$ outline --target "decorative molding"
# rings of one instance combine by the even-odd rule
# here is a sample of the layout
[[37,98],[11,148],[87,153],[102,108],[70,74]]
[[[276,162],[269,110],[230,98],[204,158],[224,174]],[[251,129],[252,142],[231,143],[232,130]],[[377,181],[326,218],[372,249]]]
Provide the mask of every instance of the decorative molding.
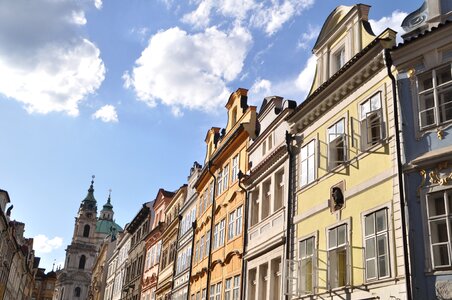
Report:
[[426,181],[426,175],[427,175],[426,171],[422,169],[422,170],[419,171],[419,173],[422,179],[420,184],[417,189],[417,195],[419,198],[421,190],[424,185],[425,185]]
[[448,161],[439,163],[437,167],[433,170],[429,172],[430,182],[432,184],[446,185],[452,182],[452,168],[448,166]]

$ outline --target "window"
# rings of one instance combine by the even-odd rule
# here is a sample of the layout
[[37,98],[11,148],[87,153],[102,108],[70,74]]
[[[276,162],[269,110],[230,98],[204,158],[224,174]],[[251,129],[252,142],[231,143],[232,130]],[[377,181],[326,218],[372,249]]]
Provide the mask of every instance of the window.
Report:
[[205,255],[207,256],[209,254],[210,250],[210,239],[211,231],[209,231],[211,230],[207,231],[205,239]]
[[273,137],[271,132],[268,138],[268,150],[270,151],[273,145]]
[[80,297],[81,295],[81,289],[80,287],[76,287],[74,290],[74,296],[76,297]]
[[389,276],[389,261],[388,240],[387,209],[382,209],[365,216],[365,260],[366,280],[381,279]]
[[225,219],[224,219],[220,221],[219,226],[218,237],[219,235],[218,246],[222,246],[224,245],[225,233]]
[[223,173],[221,169],[218,171],[217,178],[217,195],[220,195],[223,191]]
[[304,240],[300,241],[299,249],[300,269],[300,289],[302,294],[310,294],[314,292],[313,287],[314,289],[314,275],[315,277],[314,266],[315,261],[314,258],[315,249],[314,237],[311,237]]
[[79,263],[79,267],[77,268],[81,269],[84,269],[85,267],[86,259],[85,255],[82,255],[80,258]]
[[221,298],[221,292],[222,284],[220,281],[219,283],[211,285],[210,290],[210,300],[220,300]]
[[195,263],[198,262],[199,252],[199,245],[200,241],[197,241],[195,245],[194,254],[194,261]]
[[83,237],[89,237],[90,230],[90,226],[87,224],[84,226]]
[[345,152],[346,148],[345,141],[345,123],[344,119],[342,119],[336,123],[332,126],[328,128],[328,155],[329,169],[332,169],[341,164],[345,161]]
[[228,229],[228,240],[229,240],[233,239],[234,235],[234,229],[235,215],[235,211],[234,211],[229,214]]
[[214,195],[214,185],[213,181],[212,181],[209,186],[209,195],[210,195],[209,199],[209,203],[212,204]]
[[241,206],[237,208],[236,213],[236,222],[235,220],[236,226],[236,235],[240,235],[242,230],[242,206]]
[[381,104],[381,93],[379,92],[360,105],[361,123],[361,139],[362,149],[366,149],[376,144],[382,140],[383,136],[383,118]]
[[213,249],[216,249],[218,246],[218,233],[219,223],[214,226],[213,241]]
[[199,260],[203,260],[202,259],[204,256],[204,237],[203,235],[200,239],[199,254]]
[[236,275],[238,276],[234,276],[233,287],[233,295],[232,300],[239,300],[240,298],[240,275]]
[[315,140],[313,140],[306,145],[302,147],[301,152],[301,186],[303,186],[315,180]]
[[446,65],[423,74],[418,77],[417,86],[419,95],[418,99],[419,121],[420,129],[422,130],[448,122],[452,120],[452,86],[451,65]]
[[451,245],[452,215],[451,211],[452,207],[452,203],[451,190],[447,190],[448,191],[434,193],[427,195],[427,202],[428,224],[430,235],[430,244],[433,267],[434,269],[438,268],[451,267]]
[[208,290],[204,289],[202,291],[202,295],[201,300],[206,300],[206,291]]
[[228,188],[229,169],[229,165],[227,165],[223,170],[223,191],[226,191]]
[[237,107],[234,107],[234,108],[231,113],[232,119],[231,117],[232,125],[232,126],[236,124],[237,120]]
[[224,300],[231,300],[232,284],[232,278],[227,278],[229,279],[226,279],[225,283]]
[[232,163],[232,167],[231,182],[235,182],[238,178],[239,166],[239,154],[237,154],[237,155],[233,157]]
[[347,285],[348,283],[348,269],[347,264],[348,254],[347,231],[347,225],[343,224],[328,231],[328,271],[329,287],[330,289]]
[[345,47],[343,47],[337,51],[334,55],[334,58],[335,68],[334,72],[336,72],[341,69],[341,67],[345,65]]

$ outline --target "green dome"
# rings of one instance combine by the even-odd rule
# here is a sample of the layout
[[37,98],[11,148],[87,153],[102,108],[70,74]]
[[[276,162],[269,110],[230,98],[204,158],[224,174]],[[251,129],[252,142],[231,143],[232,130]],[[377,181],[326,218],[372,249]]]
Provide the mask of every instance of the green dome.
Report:
[[120,226],[113,221],[107,220],[98,220],[96,224],[96,232],[99,233],[103,233],[108,235],[108,234],[112,233],[113,229],[116,233],[123,230]]

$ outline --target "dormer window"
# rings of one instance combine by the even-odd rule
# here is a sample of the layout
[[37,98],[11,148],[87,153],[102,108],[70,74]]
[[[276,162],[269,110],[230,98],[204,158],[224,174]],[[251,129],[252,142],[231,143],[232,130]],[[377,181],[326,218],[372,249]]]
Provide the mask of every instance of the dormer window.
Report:
[[234,107],[234,108],[231,113],[231,121],[232,126],[236,124],[237,120],[237,107]]
[[343,45],[339,50],[335,52],[333,56],[334,64],[335,64],[333,74],[341,69],[345,64],[345,48]]

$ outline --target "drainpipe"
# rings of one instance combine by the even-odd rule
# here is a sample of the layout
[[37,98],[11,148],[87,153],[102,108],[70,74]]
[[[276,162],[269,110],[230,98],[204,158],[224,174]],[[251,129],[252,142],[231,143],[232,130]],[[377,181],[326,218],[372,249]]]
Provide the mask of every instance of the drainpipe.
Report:
[[386,64],[388,76],[390,77],[392,84],[394,115],[395,137],[396,150],[398,175],[398,179],[400,198],[400,203],[402,211],[401,215],[402,230],[403,240],[404,262],[406,281],[407,299],[412,299],[410,264],[409,266],[410,260],[408,254],[408,239],[406,217],[406,213],[408,210],[407,203],[405,202],[404,187],[403,175],[402,170],[401,149],[400,142],[400,132],[398,114],[398,107],[396,87],[396,80],[391,71],[393,61],[389,49],[385,49],[384,52],[385,64]]
[[215,199],[217,180],[217,179],[214,174],[211,170],[212,164],[212,163],[209,159],[208,166],[208,170],[209,174],[213,177],[214,181],[213,189],[212,202],[211,215],[211,219],[210,224],[211,222],[210,231],[209,252],[208,256],[207,275],[206,297],[206,299],[209,299],[210,295],[210,288],[211,272],[210,267],[212,259],[212,254],[213,232],[214,221],[215,203],[216,203]]
[[245,194],[245,207],[243,215],[245,220],[243,233],[244,233],[243,241],[242,260],[242,265],[241,288],[241,292],[240,299],[242,300],[246,299],[245,293],[246,271],[247,262],[244,258],[246,250],[248,239],[248,219],[247,221],[249,206],[249,194],[242,184],[241,180],[243,179],[245,175],[243,174],[241,170],[239,170],[238,175],[238,180],[239,178],[238,184],[240,188]]
[[193,257],[194,249],[195,231],[197,226],[196,219],[192,223],[192,232],[191,251],[191,256],[189,270],[189,274],[188,278],[189,278],[188,282],[187,291],[187,296],[186,300],[189,300],[190,292],[191,279],[192,273]]
[[172,296],[174,288],[174,281],[175,283],[174,276],[176,275],[177,265],[177,256],[178,250],[177,252],[178,245],[177,245],[179,240],[180,234],[180,224],[182,220],[183,216],[179,214],[178,217],[178,227],[176,241],[176,251],[175,256],[173,262],[173,279],[171,283],[171,290],[170,295],[172,299]]
[[[289,259],[290,253],[291,234],[292,218],[292,207],[293,203],[292,190],[292,183],[293,179],[292,177],[293,169],[292,162],[293,156],[293,152],[291,148],[291,144],[293,137],[286,129],[285,138],[286,144],[286,148],[288,155],[289,164],[288,171],[288,189],[287,209],[286,207],[287,213],[286,225],[285,256],[286,260]],[[289,296],[286,292],[285,296],[285,300],[289,300]]]

